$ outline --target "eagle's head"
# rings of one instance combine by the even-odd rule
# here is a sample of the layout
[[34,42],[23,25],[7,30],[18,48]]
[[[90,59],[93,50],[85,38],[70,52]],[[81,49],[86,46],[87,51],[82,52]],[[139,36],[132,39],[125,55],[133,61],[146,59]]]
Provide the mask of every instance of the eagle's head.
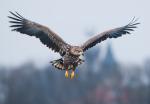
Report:
[[83,49],[81,47],[77,46],[74,46],[70,49],[70,53],[73,55],[78,56],[83,55]]

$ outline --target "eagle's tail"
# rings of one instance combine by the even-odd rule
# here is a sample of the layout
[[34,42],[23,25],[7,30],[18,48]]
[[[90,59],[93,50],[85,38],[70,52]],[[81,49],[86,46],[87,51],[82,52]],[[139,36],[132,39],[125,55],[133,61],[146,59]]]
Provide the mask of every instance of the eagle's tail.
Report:
[[52,63],[52,65],[56,68],[60,69],[61,70],[65,70],[63,62],[63,61],[62,57],[61,59],[51,61],[50,63]]
[[[58,69],[63,70],[65,70],[63,59],[62,58],[60,59],[51,61],[50,63],[52,63],[52,67],[53,66]],[[85,61],[81,59],[80,58],[76,67],[84,62]],[[68,67],[68,71],[69,70],[73,68],[73,65],[69,65]]]

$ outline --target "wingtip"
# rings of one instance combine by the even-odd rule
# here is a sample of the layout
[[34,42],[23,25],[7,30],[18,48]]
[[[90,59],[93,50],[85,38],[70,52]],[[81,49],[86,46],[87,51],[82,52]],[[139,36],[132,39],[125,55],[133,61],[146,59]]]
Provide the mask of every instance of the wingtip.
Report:
[[140,19],[139,18],[135,18],[135,15],[129,24],[136,25],[140,24],[140,22],[136,22]]
[[141,23],[137,21],[140,19],[138,18],[133,17],[133,18],[126,26],[126,27],[131,28],[137,28],[137,24],[138,25]]
[[20,15],[16,10],[15,13],[22,18],[25,18],[21,15]]
[[9,11],[9,13],[12,13],[12,11]]
[[16,12],[9,11],[10,14],[15,17],[22,20],[23,18],[24,20],[23,16],[21,16],[18,12],[14,11]]
[[[17,31],[17,28],[13,28],[15,29],[11,29],[11,31]],[[10,26],[9,25],[9,27],[10,27]]]

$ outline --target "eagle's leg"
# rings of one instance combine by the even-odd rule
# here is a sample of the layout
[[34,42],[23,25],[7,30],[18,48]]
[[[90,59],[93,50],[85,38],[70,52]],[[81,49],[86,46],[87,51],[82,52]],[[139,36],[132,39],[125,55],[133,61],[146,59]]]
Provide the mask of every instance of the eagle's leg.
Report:
[[72,70],[70,77],[72,80],[74,78],[75,74],[75,67],[73,67]]
[[68,68],[66,68],[65,77],[68,78],[69,74]]

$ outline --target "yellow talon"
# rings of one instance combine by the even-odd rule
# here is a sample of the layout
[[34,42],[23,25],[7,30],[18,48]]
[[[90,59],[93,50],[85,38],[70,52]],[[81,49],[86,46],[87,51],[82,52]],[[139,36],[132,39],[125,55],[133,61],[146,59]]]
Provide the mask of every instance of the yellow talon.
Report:
[[68,78],[69,74],[67,70],[65,73],[65,77]]
[[73,79],[75,75],[74,71],[73,70],[70,76],[71,79]]

